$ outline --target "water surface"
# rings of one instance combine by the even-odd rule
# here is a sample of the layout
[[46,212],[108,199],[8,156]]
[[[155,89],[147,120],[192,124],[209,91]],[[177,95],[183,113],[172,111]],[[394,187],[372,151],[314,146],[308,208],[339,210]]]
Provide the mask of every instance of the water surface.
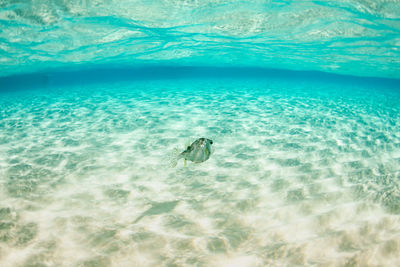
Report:
[[[400,260],[400,5],[398,0],[285,1],[281,0],[91,0],[0,0],[0,266],[347,266],[395,266]],[[168,166],[173,149],[184,150],[186,145],[201,137],[212,138],[214,150],[209,160],[200,164]]]

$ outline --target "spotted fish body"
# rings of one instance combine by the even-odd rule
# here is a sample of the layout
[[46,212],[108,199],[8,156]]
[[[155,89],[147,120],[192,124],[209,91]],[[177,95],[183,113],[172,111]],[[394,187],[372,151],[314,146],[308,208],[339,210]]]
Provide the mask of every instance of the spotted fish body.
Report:
[[200,138],[195,141],[189,146],[188,145],[187,149],[180,154],[180,157],[186,159],[184,160],[189,160],[196,163],[200,163],[205,161],[208,160],[211,154],[211,146],[213,143],[213,141],[209,139],[204,138]]
[[182,158],[185,159],[185,163],[186,165],[186,160],[189,160],[195,163],[200,163],[205,161],[208,160],[211,154],[211,146],[213,143],[213,141],[209,139],[205,138],[199,138],[186,148],[186,150],[178,154],[176,158],[172,162],[172,167],[176,166],[178,160]]

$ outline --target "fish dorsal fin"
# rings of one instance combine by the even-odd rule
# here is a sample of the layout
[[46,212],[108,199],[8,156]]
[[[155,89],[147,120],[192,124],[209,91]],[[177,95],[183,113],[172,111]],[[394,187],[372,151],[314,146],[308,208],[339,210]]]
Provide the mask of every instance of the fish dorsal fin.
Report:
[[189,149],[190,145],[190,140],[187,140],[185,144],[185,150],[188,149]]

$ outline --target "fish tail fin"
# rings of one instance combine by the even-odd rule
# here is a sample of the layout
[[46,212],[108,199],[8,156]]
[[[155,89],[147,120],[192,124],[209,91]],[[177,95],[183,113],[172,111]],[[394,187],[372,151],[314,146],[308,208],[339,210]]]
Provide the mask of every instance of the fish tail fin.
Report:
[[174,148],[171,154],[170,161],[170,167],[174,168],[175,167],[176,167],[178,161],[181,157],[181,156],[178,149],[176,148]]

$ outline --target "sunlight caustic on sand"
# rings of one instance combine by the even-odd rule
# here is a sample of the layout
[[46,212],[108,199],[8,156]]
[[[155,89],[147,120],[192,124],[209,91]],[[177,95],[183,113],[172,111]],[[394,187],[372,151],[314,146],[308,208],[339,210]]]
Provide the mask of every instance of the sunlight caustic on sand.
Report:
[[[213,266],[316,265],[392,265],[400,260],[400,203],[399,176],[400,170],[399,93],[395,91],[312,82],[240,80],[168,80],[40,89],[28,91],[2,92],[0,99],[0,131],[0,266],[36,265],[81,266],[184,266],[188,265]],[[174,148],[184,149],[186,142],[202,136],[212,138],[214,150],[209,160],[200,164],[189,163],[185,168],[181,161],[175,169],[168,166],[168,156]]]

